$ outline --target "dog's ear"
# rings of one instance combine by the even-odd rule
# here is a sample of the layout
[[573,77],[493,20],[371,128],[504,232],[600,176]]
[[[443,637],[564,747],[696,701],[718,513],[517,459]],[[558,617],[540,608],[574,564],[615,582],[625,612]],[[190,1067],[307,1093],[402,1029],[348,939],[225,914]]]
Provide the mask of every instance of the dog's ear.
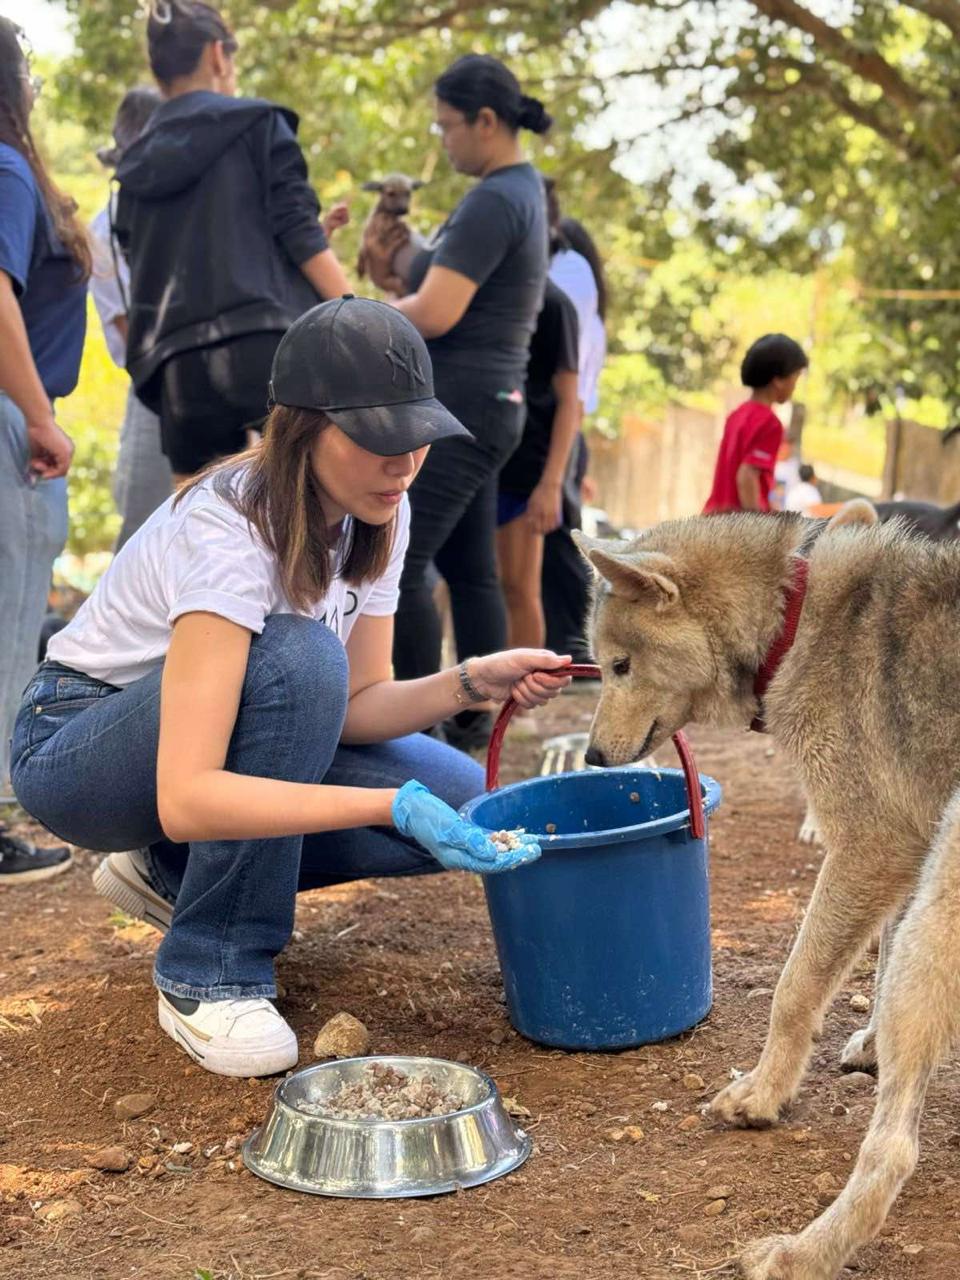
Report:
[[656,552],[634,552],[626,553],[615,550],[616,544],[604,543],[589,539],[578,533],[574,533],[574,538],[581,551],[604,580],[608,582],[616,595],[634,601],[649,600],[660,612],[678,603],[680,593],[674,577],[675,565],[670,557]]
[[827,530],[846,525],[859,524],[869,526],[879,523],[879,516],[873,505],[866,498],[855,498],[845,503],[830,519],[827,525]]
[[411,183],[411,189],[414,191],[418,190],[425,185],[425,180],[421,179],[413,179]]
[[362,184],[362,190],[367,191],[372,191],[381,192],[383,188],[383,181],[371,180]]

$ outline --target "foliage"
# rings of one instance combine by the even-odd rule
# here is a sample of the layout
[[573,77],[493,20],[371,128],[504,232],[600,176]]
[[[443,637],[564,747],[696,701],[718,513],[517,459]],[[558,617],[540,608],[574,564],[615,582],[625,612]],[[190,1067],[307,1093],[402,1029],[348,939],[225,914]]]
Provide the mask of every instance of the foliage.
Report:
[[809,273],[843,255],[852,277],[860,282],[858,338],[847,345],[843,382],[851,394],[902,386],[908,396],[936,395],[955,405],[960,401],[960,253],[954,230],[960,170],[960,141],[955,102],[960,83],[960,3],[956,0],[749,0],[635,0],[652,25],[657,14],[663,39],[650,41],[640,61],[624,59],[601,92],[639,77],[653,80],[674,105],[673,124],[665,126],[668,150],[690,125],[713,135],[712,156],[720,164],[719,177],[694,191],[692,219],[703,240],[714,252],[736,260],[745,274],[774,267]]
[[[960,88],[960,0],[561,0],[538,6],[519,0],[433,0],[412,7],[397,0],[233,0],[224,6],[239,35],[242,88],[296,106],[314,183],[324,203],[350,198],[355,222],[339,234],[337,250],[351,268],[362,222],[373,198],[359,192],[364,179],[400,168],[428,180],[415,203],[414,221],[425,231],[443,218],[465,188],[429,132],[432,80],[464,50],[490,50],[505,58],[558,118],[550,138],[530,145],[534,162],[559,178],[566,211],[581,218],[597,238],[612,281],[611,359],[604,379],[600,426],[615,431],[621,412],[709,386],[721,370],[732,377],[744,345],[764,329],[786,329],[811,346],[813,362],[806,390],[812,439],[839,441],[827,421],[871,394],[888,411],[896,385],[919,397],[911,413],[940,426],[960,396],[960,301],[927,292],[960,290],[960,248],[953,233],[960,142],[953,102]],[[62,179],[89,215],[105,190],[91,149],[108,135],[114,107],[126,86],[149,77],[137,0],[67,0],[77,31],[77,54],[59,67],[42,134]],[[92,442],[86,455],[102,497],[78,509],[94,543],[107,544],[112,526],[104,483],[122,411],[123,377],[110,366],[94,322],[80,391],[63,410],[78,435]],[[880,429],[864,426],[863,448],[873,459]],[[882,295],[907,289],[920,297]]]
[[[560,0],[550,6],[481,5],[471,0],[408,7],[397,0],[236,0],[224,6],[238,34],[242,90],[293,105],[301,116],[300,136],[311,164],[311,178],[325,205],[344,197],[352,201],[354,223],[337,236],[337,252],[349,266],[354,262],[362,223],[375,198],[359,192],[363,181],[399,168],[427,181],[415,202],[414,221],[425,231],[440,223],[467,187],[447,164],[439,140],[430,135],[433,80],[458,54],[488,50],[508,59],[527,90],[543,98],[556,119],[554,130],[544,142],[525,135],[533,161],[558,179],[565,211],[583,220],[610,259],[614,286],[613,345],[637,352],[653,344],[654,379],[682,386],[720,369],[725,351],[701,344],[691,360],[688,334],[691,309],[708,303],[708,285],[685,279],[674,297],[661,281],[648,287],[651,262],[671,257],[676,235],[687,234],[656,211],[659,192],[636,187],[615,168],[616,144],[600,145],[588,128],[602,102],[590,83],[600,35],[588,20],[600,6],[588,0]],[[62,110],[104,136],[123,88],[147,77],[142,24],[133,0],[102,0],[96,5],[66,0],[77,21],[77,54],[62,65],[55,81]],[[621,322],[638,313],[657,323],[657,341],[650,344],[650,325],[620,336]]]
[[113,364],[106,347],[92,301],[88,301],[88,334],[85,346],[78,390],[58,406],[58,420],[75,442],[75,454],[69,475],[70,523],[67,551],[78,556],[105,549],[112,544],[121,525],[112,496],[111,485],[128,383],[126,374]]
[[[327,199],[345,194],[371,173],[404,166],[432,179],[419,204],[426,223],[443,215],[460,190],[426,135],[431,80],[446,62],[469,47],[499,52],[558,112],[556,136],[535,158],[562,178],[569,210],[602,232],[617,226],[618,319],[641,314],[645,320],[623,336],[626,348],[647,351],[665,386],[689,384],[715,370],[728,351],[692,337],[690,319],[712,299],[704,277],[665,281],[621,268],[632,257],[666,259],[689,230],[696,230],[721,273],[734,261],[739,275],[775,268],[809,272],[845,251],[852,275],[862,283],[860,334],[839,381],[852,395],[877,387],[960,400],[960,299],[886,296],[882,291],[959,289],[960,247],[953,233],[960,167],[960,133],[954,104],[960,84],[960,0],[632,0],[633,24],[622,23],[629,6],[609,0],[556,0],[548,6],[522,0],[431,0],[412,9],[399,0],[234,0],[227,8],[239,31],[248,89],[298,104],[318,183]],[[144,74],[141,30],[133,0],[67,1],[77,18],[78,54],[58,78],[75,117],[103,129],[122,86]],[[608,147],[598,147],[590,124],[635,85],[654,83]],[[616,169],[647,153],[654,138],[667,158],[658,179],[640,189],[625,182]],[[710,181],[693,182],[688,156],[703,136],[712,138]],[[627,34],[611,59],[603,19],[613,17]]]

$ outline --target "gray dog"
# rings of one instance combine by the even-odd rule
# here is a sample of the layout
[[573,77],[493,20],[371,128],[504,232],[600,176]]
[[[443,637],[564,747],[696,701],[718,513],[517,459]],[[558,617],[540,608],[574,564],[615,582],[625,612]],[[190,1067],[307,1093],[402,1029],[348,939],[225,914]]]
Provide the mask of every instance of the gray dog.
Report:
[[799,1089],[826,1007],[872,936],[903,910],[877,997],[876,1051],[880,1084],[874,1114],[849,1183],[829,1208],[797,1237],[777,1236],[753,1242],[740,1259],[747,1280],[832,1280],[857,1249],[876,1235],[917,1160],[919,1122],[928,1080],[960,1032],[960,693],[960,547],[913,536],[897,522],[880,525],[870,505],[862,501],[842,510],[810,546],[811,521],[749,514],[692,518],[659,525],[632,544],[603,544],[579,537],[581,548],[609,588],[597,595],[592,636],[604,678],[586,759],[597,764],[624,765],[656,747],[688,722],[747,727],[760,713],[771,736],[792,756],[818,815],[827,851],[802,928],[776,988],[766,1043],[755,1070],[726,1087],[712,1103],[712,1114],[734,1125],[763,1127],[774,1123]]

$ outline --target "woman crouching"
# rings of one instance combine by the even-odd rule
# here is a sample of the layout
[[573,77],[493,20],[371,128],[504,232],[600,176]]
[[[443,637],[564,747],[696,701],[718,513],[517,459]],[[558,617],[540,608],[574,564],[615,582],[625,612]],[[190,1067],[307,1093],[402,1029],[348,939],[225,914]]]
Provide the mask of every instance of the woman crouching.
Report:
[[392,307],[348,295],[310,310],[291,327],[277,351],[271,385],[273,408],[260,447],[211,467],[156,512],[122,550],[69,626],[51,640],[48,656],[25,692],[13,739],[13,783],[21,805],[62,838],[110,854],[94,875],[99,893],[166,932],[154,962],[161,1027],[208,1070],[227,1075],[267,1075],[296,1065],[297,1037],[275,1008],[274,959],[291,936],[296,892],[369,876],[417,874],[445,868],[500,872],[538,855],[533,841],[499,854],[479,829],[457,818],[456,808],[483,789],[481,769],[465,755],[419,732],[470,702],[514,695],[522,705],[534,706],[557,694],[567,678],[543,673],[569,660],[544,651],[525,650],[489,655],[423,679],[395,683],[391,670],[393,621],[409,525],[408,491],[433,441],[467,432],[434,398],[429,357],[415,328]]

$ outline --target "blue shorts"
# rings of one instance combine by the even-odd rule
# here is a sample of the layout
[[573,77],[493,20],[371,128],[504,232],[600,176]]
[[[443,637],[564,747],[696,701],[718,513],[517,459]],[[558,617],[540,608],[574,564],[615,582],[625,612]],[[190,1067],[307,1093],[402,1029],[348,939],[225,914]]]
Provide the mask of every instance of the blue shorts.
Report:
[[498,494],[498,502],[497,521],[498,527],[508,524],[524,514],[528,506],[529,500],[529,495],[514,494],[501,491]]

